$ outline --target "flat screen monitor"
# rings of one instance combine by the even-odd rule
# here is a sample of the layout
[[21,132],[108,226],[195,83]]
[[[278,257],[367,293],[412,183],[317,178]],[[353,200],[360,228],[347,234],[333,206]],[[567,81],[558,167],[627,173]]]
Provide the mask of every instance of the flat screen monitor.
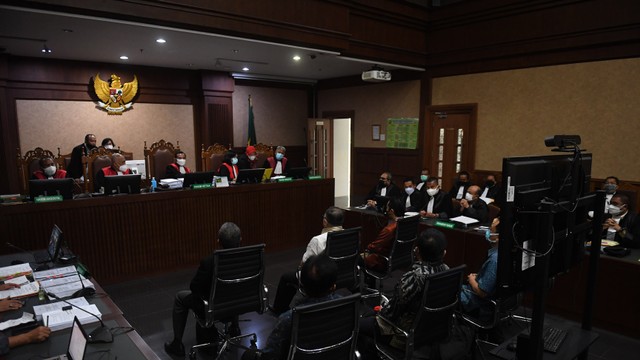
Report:
[[45,196],[62,195],[63,199],[73,199],[74,179],[68,178],[64,179],[54,179],[34,180],[30,180],[29,183],[30,197],[33,199],[38,196]]
[[311,168],[309,167],[295,167],[297,168],[293,168],[289,169],[287,173],[287,177],[290,177],[294,179],[308,179]]
[[140,194],[141,175],[132,175],[128,175],[106,176],[104,180],[105,195],[124,194]]
[[537,247],[536,241],[547,238],[548,227],[542,226],[546,213],[541,211],[543,203],[552,204],[558,210],[553,213],[552,240],[548,243],[549,249],[549,276],[552,277],[567,271],[584,257],[584,243],[588,238],[591,227],[588,215],[595,202],[595,194],[588,192],[591,175],[592,155],[587,153],[577,154],[568,153],[561,155],[514,157],[503,159],[503,203],[501,207],[497,281],[499,297],[507,297],[532,287],[534,283],[535,267],[534,251]]
[[54,224],[50,237],[47,249],[50,261],[56,263],[60,255],[60,251],[62,246],[63,241],[62,236],[62,231],[58,226]]
[[236,179],[236,184],[256,183],[260,183],[262,181],[265,170],[264,168],[258,168],[254,169],[240,169],[238,175]]
[[213,180],[215,173],[213,172],[196,172],[192,173],[188,173],[184,175],[183,187],[187,188],[194,184],[211,184]]

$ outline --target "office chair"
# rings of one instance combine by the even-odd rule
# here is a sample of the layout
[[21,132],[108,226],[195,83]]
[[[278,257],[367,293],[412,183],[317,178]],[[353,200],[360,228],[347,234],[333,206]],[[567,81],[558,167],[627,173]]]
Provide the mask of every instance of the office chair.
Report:
[[430,344],[430,354],[429,359],[440,359],[440,349],[439,344],[449,338],[455,310],[459,302],[459,293],[461,288],[466,265],[462,265],[452,269],[427,276],[425,282],[422,297],[422,302],[414,321],[409,329],[402,329],[389,319],[380,314],[377,317],[393,328],[397,335],[405,339],[405,346],[403,350],[398,349],[383,343],[376,337],[376,348],[381,358],[394,360],[403,359],[412,359],[414,351]]
[[336,283],[338,289],[342,288],[346,288],[351,291],[359,287],[361,277],[358,262],[360,251],[360,235],[361,227],[357,227],[339,231],[335,231],[327,233],[327,239],[325,251],[326,255],[337,263],[339,271]]
[[[263,313],[266,307],[267,301],[266,288],[263,284],[264,270],[264,244],[229,249],[217,250],[214,254],[214,273],[209,301],[205,301],[205,318],[200,318],[196,316],[196,320],[202,328],[213,328],[217,322],[251,312]],[[223,331],[218,331],[220,340],[215,343],[200,344],[192,346],[189,355],[190,359],[196,359],[196,349],[218,346],[217,360],[229,346],[235,346],[248,350],[249,348],[239,343],[241,339],[251,337],[251,345],[254,349],[257,338],[255,333],[231,337],[229,333],[229,323],[225,323]]]
[[357,293],[349,296],[314,304],[299,306],[293,309],[291,340],[287,360],[293,360],[334,359],[351,360],[355,358],[356,347],[360,313],[360,294]]
[[[374,278],[376,282],[376,288],[377,292],[382,292],[383,286],[382,281],[390,276],[393,271],[401,269],[408,269],[413,264],[413,249],[418,233],[418,225],[421,217],[417,215],[409,217],[397,219],[397,227],[394,241],[389,257],[378,254],[387,260],[387,266],[385,271],[381,272],[371,269],[365,268],[366,274]],[[368,297],[369,295],[364,296]]]

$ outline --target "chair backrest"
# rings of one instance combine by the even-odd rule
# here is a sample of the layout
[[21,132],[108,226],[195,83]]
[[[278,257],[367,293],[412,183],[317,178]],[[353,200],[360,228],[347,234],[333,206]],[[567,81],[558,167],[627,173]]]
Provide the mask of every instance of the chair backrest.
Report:
[[358,329],[360,298],[360,293],[320,303],[295,307],[293,311],[291,339],[288,357],[289,360],[308,359],[354,359]]
[[255,145],[256,151],[256,163],[258,167],[262,167],[262,166],[267,158],[270,157],[274,156],[274,151],[273,147],[260,143],[259,143]]
[[224,155],[228,150],[225,146],[217,143],[216,144],[209,146],[205,151],[204,144],[201,145],[201,154],[202,168],[204,172],[215,171],[217,172],[219,167],[223,164]]
[[178,141],[176,146],[162,139],[153,143],[150,148],[147,148],[147,141],[144,142],[144,152],[146,172],[147,179],[151,180],[154,176],[158,180],[162,179],[166,177],[166,167],[174,162],[176,150],[180,149]]
[[[464,264],[455,268],[427,276],[423,290],[422,305],[418,312],[410,330],[406,346],[409,347],[417,348],[425,344],[430,344],[445,340],[449,335],[455,311],[458,305],[460,292],[466,267]],[[414,350],[407,348],[408,354]]]
[[65,154],[61,154],[60,148],[58,146],[57,150],[58,149],[57,157],[55,160],[59,169],[64,169],[64,170],[68,169],[69,165],[71,161],[72,153]]
[[493,219],[497,217],[500,212],[500,207],[491,203],[492,204],[488,204],[488,213],[489,215],[488,218],[490,224],[493,220]]
[[84,184],[86,192],[92,192],[95,182],[94,182],[98,172],[105,167],[111,166],[111,157],[114,153],[112,151],[103,147],[99,147],[91,150],[87,158],[87,172],[84,176],[85,180]]
[[264,252],[265,244],[248,246],[230,249],[217,250],[214,254],[214,270],[210,297],[206,311],[206,326],[210,327],[217,321],[250,312],[264,313],[266,303],[266,297],[263,284],[264,272]]
[[388,272],[391,272],[397,269],[404,269],[410,267],[413,263],[413,248],[417,238],[420,218],[419,214],[414,216],[406,217],[397,220],[396,236],[389,256],[388,268]]
[[357,284],[359,279],[357,266],[360,253],[360,235],[361,227],[357,227],[338,231],[334,231],[327,233],[327,238],[325,254],[336,262],[339,270],[338,274],[338,278],[336,282],[337,288],[347,288],[352,289]]
[[19,148],[17,148],[17,160],[18,172],[21,188],[21,193],[25,194],[29,194],[29,181],[33,173],[34,172],[40,169],[39,160],[43,157],[50,157],[55,160],[53,153],[40,147],[36,147],[35,149],[27,151],[24,156],[22,156]]

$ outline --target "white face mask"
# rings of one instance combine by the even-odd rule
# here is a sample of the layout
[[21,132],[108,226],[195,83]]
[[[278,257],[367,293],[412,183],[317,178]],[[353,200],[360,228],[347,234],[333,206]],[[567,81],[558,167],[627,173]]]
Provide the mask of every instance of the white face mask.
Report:
[[471,195],[471,194],[467,192],[465,195],[465,199],[468,201],[473,201],[474,197],[473,199],[473,195]]
[[615,216],[619,215],[622,211],[621,207],[616,206],[611,204],[608,209],[608,213],[614,216]]
[[408,187],[404,189],[406,190],[404,191],[408,194],[406,195],[410,195],[414,192],[415,188],[411,187]]
[[113,149],[113,145],[105,145],[104,147],[105,149],[109,149],[109,150]]
[[439,189],[438,188],[432,189],[430,188],[426,190],[426,191],[429,196],[435,196],[439,191]]
[[53,165],[44,169],[44,171],[45,175],[49,176],[53,176],[56,172],[57,169],[55,165]]
[[180,166],[185,166],[186,162],[186,159],[176,159],[176,163]]
[[126,172],[128,168],[129,167],[125,164],[124,164],[119,167],[119,171],[124,172]]
[[254,161],[256,159],[256,155],[251,155],[247,157],[252,161]]

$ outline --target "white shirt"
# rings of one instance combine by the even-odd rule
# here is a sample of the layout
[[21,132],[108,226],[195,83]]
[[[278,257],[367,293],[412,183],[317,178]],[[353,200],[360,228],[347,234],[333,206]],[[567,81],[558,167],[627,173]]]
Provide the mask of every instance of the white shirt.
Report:
[[425,183],[426,182],[422,182],[420,183],[416,186],[416,188],[417,190],[421,190]]
[[464,186],[460,186],[458,192],[456,196],[456,199],[460,200],[460,199],[464,198]]
[[427,207],[426,212],[431,213],[433,213],[434,199],[435,199],[434,197],[430,197],[430,199],[427,205]]
[[277,161],[274,169],[273,174],[277,174],[278,175],[282,174],[282,163],[281,161]]
[[338,226],[336,227],[324,228],[321,234],[316,236],[311,239],[304,254],[303,253],[302,262],[304,262],[310,257],[314,255],[318,255],[322,253],[326,249],[327,233],[329,232],[343,230],[342,226]]
[[186,172],[184,166],[179,166],[179,171],[181,174],[185,174]]

